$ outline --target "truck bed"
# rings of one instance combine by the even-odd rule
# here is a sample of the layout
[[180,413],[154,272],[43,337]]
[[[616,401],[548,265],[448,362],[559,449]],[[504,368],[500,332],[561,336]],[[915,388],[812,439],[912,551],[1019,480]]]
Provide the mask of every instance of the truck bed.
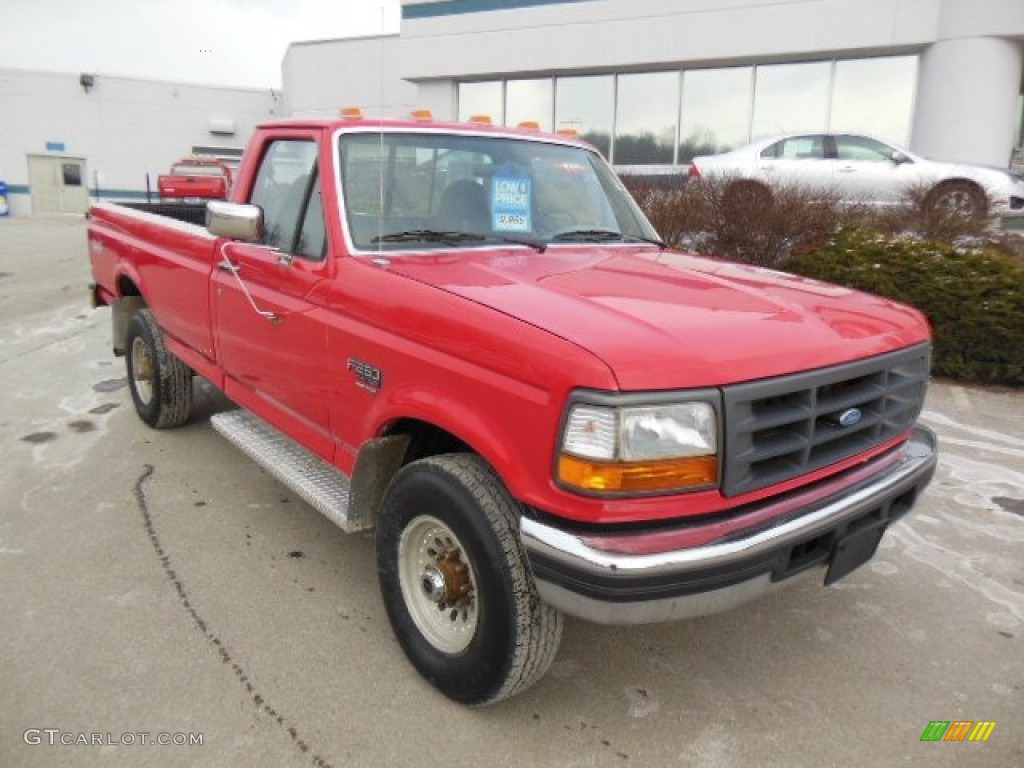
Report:
[[206,203],[139,203],[123,202],[116,205],[171,218],[188,223],[200,226],[205,226],[206,208]]

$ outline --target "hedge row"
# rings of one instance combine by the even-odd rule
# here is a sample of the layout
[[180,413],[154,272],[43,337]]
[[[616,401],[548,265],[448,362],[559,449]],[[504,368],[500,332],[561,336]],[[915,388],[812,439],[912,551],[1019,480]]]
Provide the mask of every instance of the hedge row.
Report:
[[989,246],[971,248],[847,228],[840,230],[823,249],[791,258],[784,266],[788,271],[888,297],[916,307],[926,314],[934,328],[933,373],[966,381],[1024,387],[1024,261]]

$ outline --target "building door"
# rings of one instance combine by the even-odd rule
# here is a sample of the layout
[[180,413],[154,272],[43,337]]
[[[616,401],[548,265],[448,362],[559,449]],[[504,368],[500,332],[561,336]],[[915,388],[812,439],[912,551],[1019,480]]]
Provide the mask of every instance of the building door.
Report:
[[77,158],[46,156],[29,156],[29,178],[33,209],[33,213],[84,213],[89,205],[85,160]]

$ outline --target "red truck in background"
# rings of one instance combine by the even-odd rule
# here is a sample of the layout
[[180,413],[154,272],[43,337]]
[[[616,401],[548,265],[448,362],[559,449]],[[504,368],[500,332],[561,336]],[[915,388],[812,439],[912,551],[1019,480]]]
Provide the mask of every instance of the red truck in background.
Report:
[[411,664],[445,696],[474,706],[504,699],[540,679],[556,655],[564,613],[607,624],[664,621],[724,611],[806,575],[832,584],[871,558],[888,525],[908,512],[935,472],[935,435],[917,424],[929,376],[930,330],[919,312],[883,299],[790,275],[671,251],[662,242],[599,153],[576,138],[478,125],[355,119],[284,121],[259,127],[244,156],[230,200],[206,204],[206,227],[133,206],[100,203],[91,209],[88,236],[96,305],[112,306],[114,353],[125,357],[132,400],[141,419],[154,428],[174,427],[189,419],[194,375],[204,376],[240,407],[211,417],[216,428],[346,531],[375,529],[380,588],[394,631]]
[[233,173],[229,166],[213,157],[196,155],[184,158],[173,165],[168,174],[163,174],[158,177],[158,191],[161,202],[201,203],[210,200],[222,200],[228,198],[233,182]]

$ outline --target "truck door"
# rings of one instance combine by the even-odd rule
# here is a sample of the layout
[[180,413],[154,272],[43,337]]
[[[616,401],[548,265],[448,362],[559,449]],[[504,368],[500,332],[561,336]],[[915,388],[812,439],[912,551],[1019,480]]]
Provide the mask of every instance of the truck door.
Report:
[[268,141],[248,199],[264,211],[264,237],[261,243],[226,242],[222,245],[213,284],[217,354],[228,378],[226,385],[227,394],[330,460],[334,446],[329,434],[326,311],[320,302],[329,264],[315,135],[293,130]]

